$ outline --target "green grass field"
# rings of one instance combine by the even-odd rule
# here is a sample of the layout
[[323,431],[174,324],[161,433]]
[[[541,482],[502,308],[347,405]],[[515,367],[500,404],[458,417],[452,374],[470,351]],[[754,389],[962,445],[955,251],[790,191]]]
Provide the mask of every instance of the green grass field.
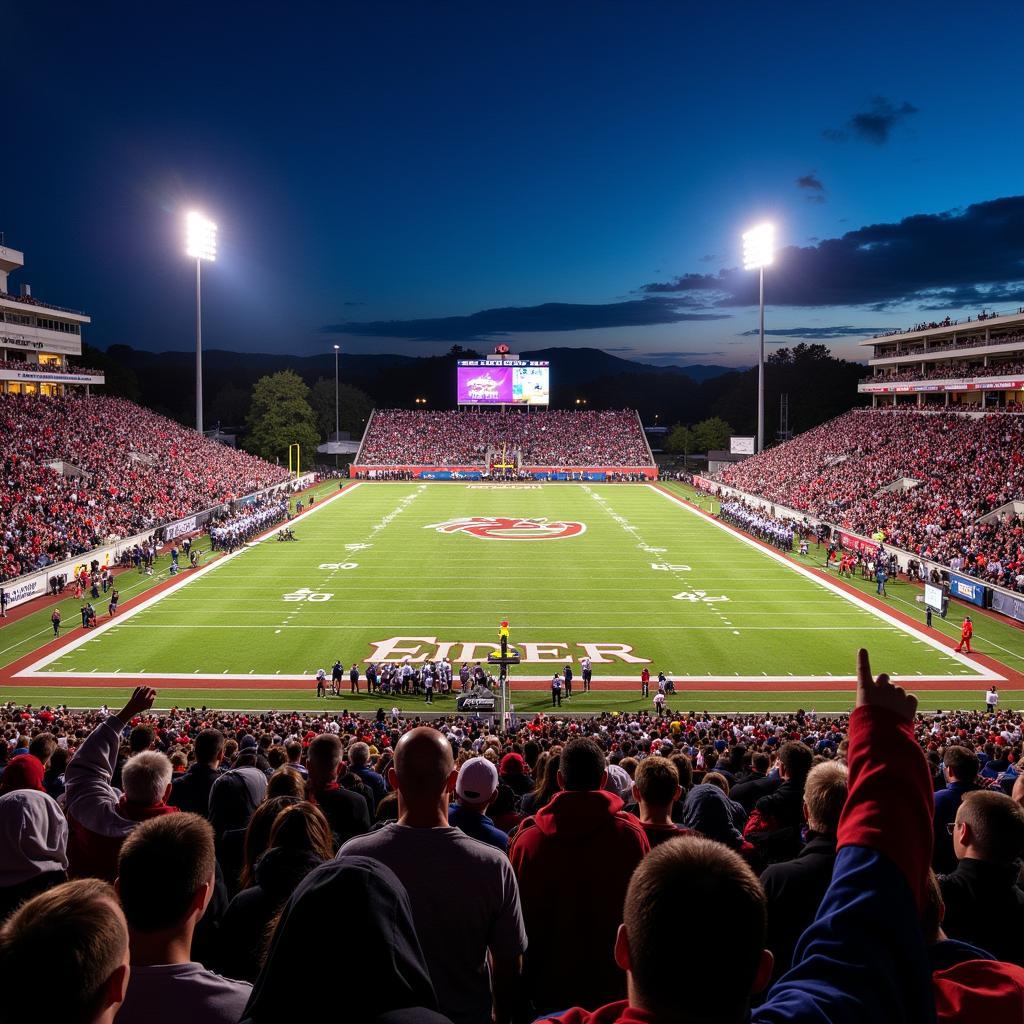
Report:
[[[612,485],[514,486],[400,483],[354,486],[296,523],[297,543],[261,542],[214,562],[186,582],[37,662],[2,696],[35,702],[114,703],[142,677],[163,681],[160,704],[200,704],[246,708],[316,706],[310,681],[317,668],[356,661],[449,656],[454,662],[483,660],[494,645],[499,620],[507,615],[524,662],[512,673],[527,689],[512,694],[518,711],[527,712],[550,704],[544,683],[560,665],[589,653],[600,689],[573,698],[572,711],[640,708],[638,676],[643,665],[672,674],[680,691],[675,707],[719,708],[850,707],[850,689],[833,687],[851,676],[856,648],[868,646],[876,669],[888,671],[911,687],[915,678],[943,681],[952,688],[923,694],[923,707],[979,706],[986,670],[802,574],[791,561],[775,559],[649,487]],[[986,618],[978,623],[978,647],[1016,670],[1024,663],[1024,633]],[[0,661],[9,663],[48,637],[48,609],[0,631]],[[418,701],[363,696],[328,703],[371,710],[381,703],[423,707]],[[569,536],[536,540],[534,525],[458,523],[472,518],[544,521],[541,532],[566,532]],[[889,605],[920,618],[909,584],[893,586]],[[1003,690],[1006,703],[1024,702],[1024,694]]]

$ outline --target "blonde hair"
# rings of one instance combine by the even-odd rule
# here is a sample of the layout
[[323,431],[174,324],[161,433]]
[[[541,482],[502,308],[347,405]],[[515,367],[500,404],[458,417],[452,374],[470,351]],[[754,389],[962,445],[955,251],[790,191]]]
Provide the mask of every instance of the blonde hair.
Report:
[[814,766],[808,774],[804,789],[804,799],[807,805],[807,813],[808,823],[813,830],[828,835],[836,834],[840,817],[848,792],[847,767],[835,762],[827,761]]

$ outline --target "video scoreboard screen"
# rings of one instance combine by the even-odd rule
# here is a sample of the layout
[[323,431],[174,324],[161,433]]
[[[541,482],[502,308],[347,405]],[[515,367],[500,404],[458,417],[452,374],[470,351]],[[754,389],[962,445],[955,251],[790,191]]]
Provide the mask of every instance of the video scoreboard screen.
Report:
[[549,379],[550,368],[548,361],[500,360],[469,360],[457,362],[457,405],[511,405],[548,406],[550,394]]

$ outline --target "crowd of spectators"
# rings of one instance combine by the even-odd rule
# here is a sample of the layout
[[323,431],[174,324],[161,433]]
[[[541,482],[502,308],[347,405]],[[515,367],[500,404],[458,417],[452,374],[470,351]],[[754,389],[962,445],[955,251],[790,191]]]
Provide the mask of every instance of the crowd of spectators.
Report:
[[891,383],[905,381],[944,379],[960,379],[982,377],[1017,375],[1024,373],[1024,361],[983,366],[977,364],[972,366],[947,364],[923,371],[918,367],[868,376],[862,379],[861,383]]
[[[87,551],[108,540],[126,537],[288,479],[287,471],[254,456],[229,448],[118,397],[65,397],[54,398],[0,394],[0,582]],[[46,465],[52,462],[65,463],[65,473]]]
[[[193,1024],[279,1021],[293,1015],[298,997],[308,1019],[471,1024],[552,1021],[576,1024],[870,1020],[1017,1021],[1024,1010],[1024,893],[1019,884],[1024,844],[1024,717],[978,695],[986,710],[918,715],[915,699],[871,671],[864,651],[858,655],[856,710],[850,715],[680,713],[534,717],[503,733],[474,717],[419,718],[191,709],[151,713],[156,691],[140,686],[119,713],[5,705],[0,711],[0,971],[27,992],[60,992],[62,1020],[90,1022],[188,1020]],[[672,953],[683,928],[720,925],[729,935],[729,956],[713,937]],[[321,957],[330,957],[332,984],[307,984]],[[20,1019],[15,999],[0,1010],[0,1020]]]
[[[905,333],[910,333],[928,330],[933,330],[955,326],[961,323],[982,322],[1011,314],[994,311],[988,311],[982,310],[973,319],[969,316],[963,321],[952,319],[948,316],[943,321],[924,321],[905,329],[898,328],[873,335],[874,338],[888,337]],[[1016,312],[1020,314],[1024,313],[1024,307],[1020,307]]]
[[[1024,496],[1024,426],[1017,417],[992,415],[979,418],[946,414],[860,410],[837,418],[717,474],[718,481],[865,536],[879,536],[887,543],[986,581],[1024,592],[1024,518],[1012,512],[1002,513],[995,521],[980,522],[980,517]],[[904,478],[918,483],[907,487],[897,485]]]
[[29,294],[11,294],[0,290],[0,298],[16,301],[18,302],[56,311],[74,313],[79,315],[83,315],[80,311],[42,301]]
[[636,413],[630,410],[497,410],[476,411],[376,410],[365,438],[359,458],[361,466],[484,466],[489,448],[510,456],[518,451],[522,465],[558,467],[651,466],[651,456]]
[[15,370],[35,372],[53,372],[65,375],[98,375],[103,371],[80,366],[43,364],[32,362],[26,360],[0,359],[0,370]]

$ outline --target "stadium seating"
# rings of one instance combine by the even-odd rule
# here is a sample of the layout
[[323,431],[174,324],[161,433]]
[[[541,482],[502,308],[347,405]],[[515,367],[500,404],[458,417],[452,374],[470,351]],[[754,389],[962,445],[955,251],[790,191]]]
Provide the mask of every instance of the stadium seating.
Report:
[[955,365],[951,363],[922,371],[919,365],[915,367],[876,375],[870,375],[862,379],[861,383],[877,383],[939,379],[958,379],[1016,375],[1024,373],[1024,362],[1016,361],[1003,363],[994,363],[987,366],[971,366]]
[[[678,986],[686,985],[690,1019],[727,1021],[918,1020],[1018,1020],[1024,957],[1016,937],[1024,915],[1024,898],[1015,887],[1024,838],[1023,715],[1007,710],[915,715],[916,702],[871,673],[862,655],[861,707],[851,715],[673,713],[582,716],[572,721],[537,716],[498,736],[477,719],[442,716],[425,729],[418,718],[178,709],[151,715],[154,692],[141,687],[118,713],[4,705],[0,719],[0,971],[29,986],[93,984],[119,969],[127,945],[133,965],[119,1020],[151,1020],[165,997],[196,1024],[289,1020],[311,949],[336,936],[340,920],[368,946],[365,962],[342,957],[335,969],[352,1019],[400,1024],[467,1024],[488,1018],[493,991],[495,1020],[553,1020],[574,1024],[678,1021]],[[720,913],[732,929],[732,956],[723,958],[717,943],[691,945],[664,970],[673,927],[706,927]],[[590,925],[568,933],[572,950],[518,967],[518,953],[565,943],[562,931],[543,924],[551,917]],[[338,988],[313,986],[303,1004],[330,1013]],[[479,985],[487,954],[509,973]],[[621,920],[628,932],[629,958],[618,955],[615,933]],[[399,808],[389,777],[404,799],[403,828],[394,827]],[[545,986],[557,985],[557,1007],[545,1006]],[[356,985],[352,970],[374,977],[371,986]],[[747,1000],[775,978],[751,1011]],[[460,773],[446,815],[452,770]],[[627,1010],[627,999],[644,1000],[643,1011]],[[669,999],[660,1010],[644,991]]]
[[376,410],[359,457],[360,465],[373,466],[425,465],[434,466],[483,465],[488,447],[521,450],[523,465],[571,467],[604,466],[650,466],[651,458],[636,414],[631,411],[529,411],[523,410],[449,411],[401,410]]
[[[716,475],[720,482],[864,535],[884,531],[887,542],[991,582],[1024,592],[1024,519],[1010,512],[997,522],[981,523],[978,518],[1024,495],[1024,421],[1015,416],[994,415],[978,418],[957,415],[873,410],[848,413]],[[882,490],[903,478],[921,482],[909,489]]]
[[[287,479],[287,471],[263,460],[209,440],[176,423],[122,399],[110,397],[38,398],[0,394],[0,581],[84,552],[109,538],[128,536]],[[58,462],[75,468],[64,474],[46,464]]]

